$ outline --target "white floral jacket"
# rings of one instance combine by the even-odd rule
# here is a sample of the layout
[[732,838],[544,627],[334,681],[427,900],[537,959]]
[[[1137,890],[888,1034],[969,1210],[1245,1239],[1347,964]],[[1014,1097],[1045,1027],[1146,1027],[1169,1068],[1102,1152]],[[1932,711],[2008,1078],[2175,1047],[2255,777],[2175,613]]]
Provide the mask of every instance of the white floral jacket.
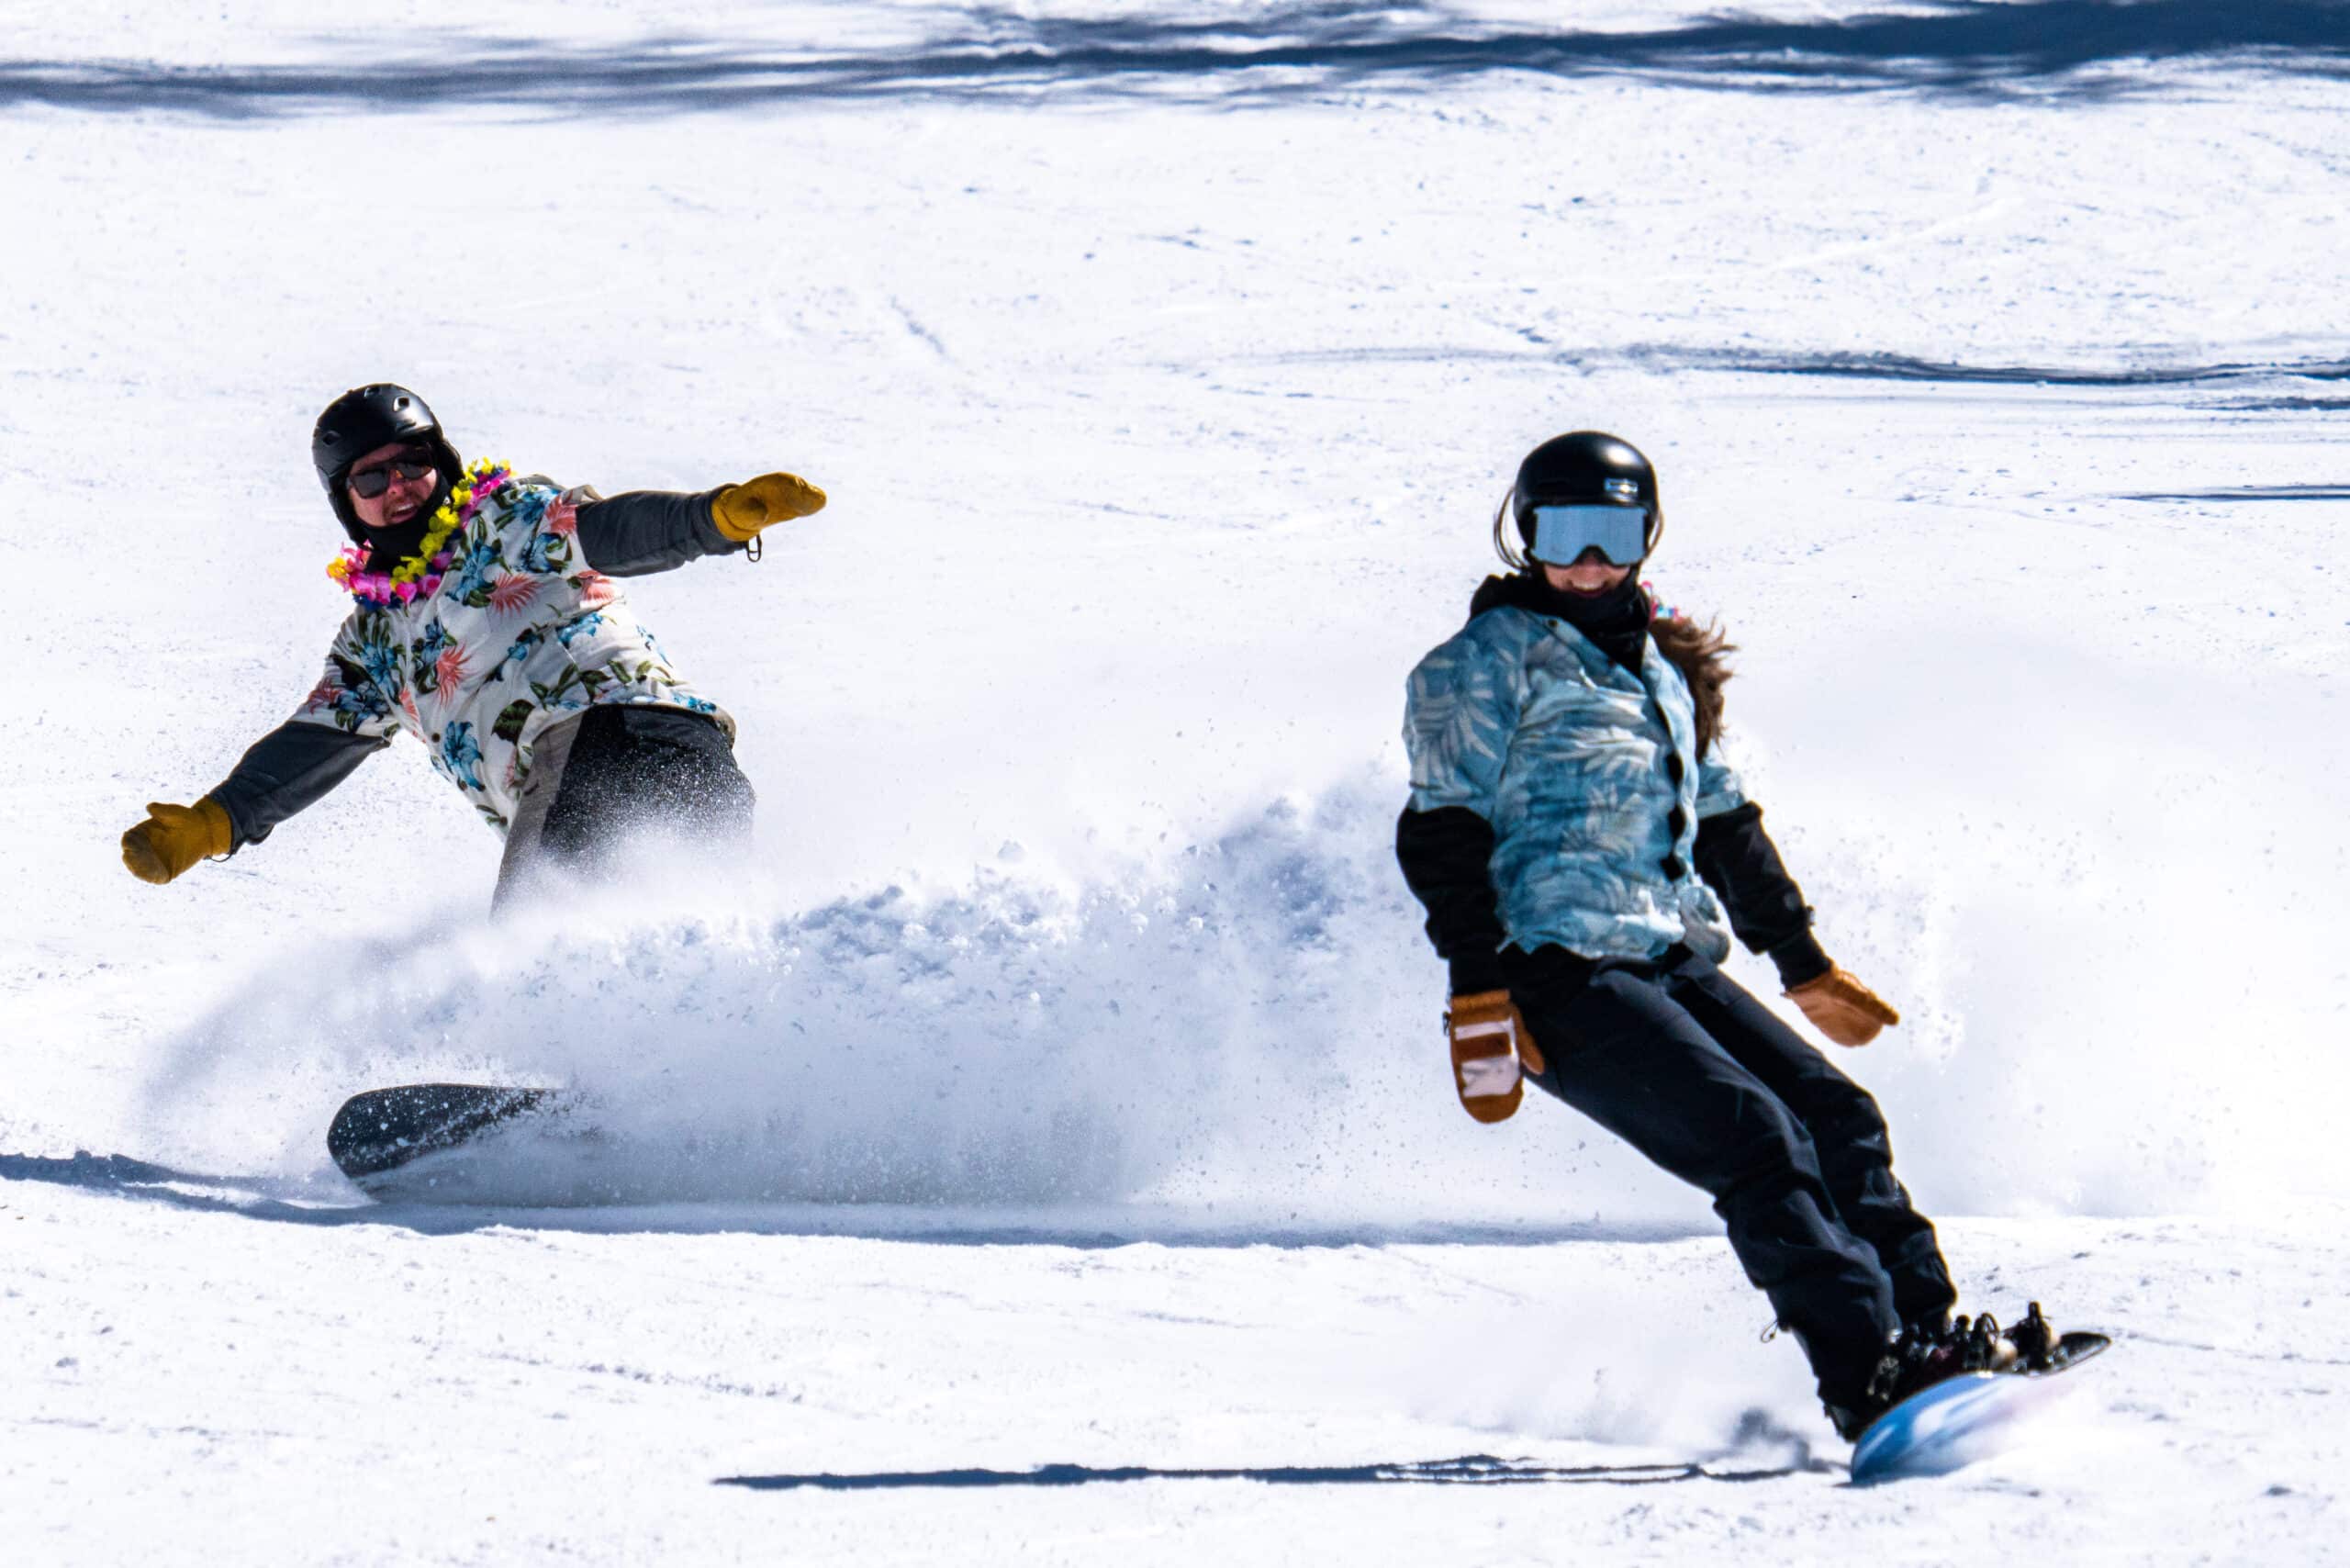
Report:
[[503,834],[531,767],[533,743],[549,725],[599,704],[655,704],[708,714],[733,736],[733,718],[702,697],[669,665],[613,579],[589,567],[576,548],[576,509],[552,483],[535,476],[498,486],[448,540],[452,561],[433,589],[382,610],[358,604],[333,639],[320,680],[292,719],[372,739],[403,730],[425,744],[435,768],[464,792],[485,820]]

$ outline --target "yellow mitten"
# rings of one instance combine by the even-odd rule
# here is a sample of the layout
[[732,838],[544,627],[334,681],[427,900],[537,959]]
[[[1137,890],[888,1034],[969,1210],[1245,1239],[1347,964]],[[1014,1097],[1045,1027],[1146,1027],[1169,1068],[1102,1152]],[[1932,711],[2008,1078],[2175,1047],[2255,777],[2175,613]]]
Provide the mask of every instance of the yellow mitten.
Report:
[[734,543],[750,543],[767,525],[810,515],[822,509],[828,499],[821,488],[789,473],[771,473],[722,490],[711,501],[713,522],[720,532]]
[[123,860],[131,873],[149,883],[167,884],[207,857],[228,855],[233,847],[233,831],[228,813],[207,795],[190,807],[163,802],[150,802],[148,818],[124,834],[121,840]]
[[1514,1114],[1523,1099],[1523,1072],[1545,1070],[1544,1061],[1506,989],[1452,997],[1447,1018],[1457,1090],[1466,1111],[1481,1123],[1497,1123]]
[[1841,967],[1832,967],[1829,973],[1787,991],[1785,995],[1796,1002],[1814,1026],[1835,1044],[1849,1047],[1863,1047],[1875,1038],[1883,1027],[1899,1024],[1899,1014]]

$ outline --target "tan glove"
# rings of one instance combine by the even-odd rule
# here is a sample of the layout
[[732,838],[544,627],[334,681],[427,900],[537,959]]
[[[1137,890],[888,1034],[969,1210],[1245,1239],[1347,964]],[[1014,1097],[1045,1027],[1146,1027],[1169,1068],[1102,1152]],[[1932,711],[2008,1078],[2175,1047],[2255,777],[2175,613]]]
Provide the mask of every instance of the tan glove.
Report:
[[1446,1019],[1457,1088],[1465,1110],[1480,1123],[1498,1123],[1514,1114],[1523,1099],[1523,1073],[1545,1071],[1544,1060],[1506,989],[1452,997]]
[[711,501],[713,522],[720,532],[734,543],[750,543],[763,528],[778,522],[810,515],[824,508],[827,498],[821,488],[789,473],[771,473],[722,490]]
[[123,862],[132,874],[148,882],[160,885],[169,883],[205,857],[228,855],[233,847],[233,830],[226,811],[207,795],[190,806],[151,801],[147,807],[149,817],[121,835]]
[[1832,1042],[1848,1048],[1867,1046],[1886,1026],[1896,1025],[1901,1021],[1897,1012],[1841,967],[1832,967],[1829,972],[1784,993],[1797,1003],[1814,1027]]

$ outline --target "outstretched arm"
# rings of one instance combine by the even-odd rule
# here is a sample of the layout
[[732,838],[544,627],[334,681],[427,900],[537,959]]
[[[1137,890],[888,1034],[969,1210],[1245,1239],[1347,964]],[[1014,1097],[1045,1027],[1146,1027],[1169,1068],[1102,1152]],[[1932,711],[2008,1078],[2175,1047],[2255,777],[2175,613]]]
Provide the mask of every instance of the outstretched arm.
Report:
[[576,539],[587,564],[609,577],[632,577],[670,570],[704,556],[743,552],[767,525],[821,510],[826,498],[821,489],[789,474],[770,474],[744,484],[699,493],[634,491],[606,498],[590,489],[569,492],[565,499],[576,502]]
[[666,571],[709,555],[735,553],[744,547],[717,532],[710,506],[718,490],[695,494],[635,490],[605,499],[590,489],[569,493],[577,498],[576,519],[578,550],[588,565],[609,577],[632,577]]
[[226,856],[266,837],[275,825],[326,795],[371,754],[386,745],[397,723],[391,705],[350,653],[340,637],[319,683],[296,715],[249,748],[221,784],[191,806],[151,801],[147,818],[122,834],[121,846],[126,868],[144,881],[170,883],[203,858]]
[[300,719],[288,721],[251,746],[228,776],[207,798],[221,804],[234,830],[233,848],[264,840],[276,825],[321,799],[351,775],[370,756],[388,745],[388,734],[354,734]]

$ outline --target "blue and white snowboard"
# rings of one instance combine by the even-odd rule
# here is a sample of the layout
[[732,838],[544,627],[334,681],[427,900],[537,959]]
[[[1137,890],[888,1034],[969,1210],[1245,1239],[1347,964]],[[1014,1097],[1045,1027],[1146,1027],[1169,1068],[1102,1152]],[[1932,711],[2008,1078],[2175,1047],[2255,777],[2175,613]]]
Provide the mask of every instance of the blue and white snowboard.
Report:
[[2109,1346],[2108,1336],[2077,1332],[2064,1335],[2046,1371],[1966,1372],[1929,1386],[1888,1410],[1863,1432],[1853,1451],[1850,1478],[1856,1484],[1946,1473],[2005,1450],[2017,1439],[2023,1419],[2061,1394],[2054,1380]]

